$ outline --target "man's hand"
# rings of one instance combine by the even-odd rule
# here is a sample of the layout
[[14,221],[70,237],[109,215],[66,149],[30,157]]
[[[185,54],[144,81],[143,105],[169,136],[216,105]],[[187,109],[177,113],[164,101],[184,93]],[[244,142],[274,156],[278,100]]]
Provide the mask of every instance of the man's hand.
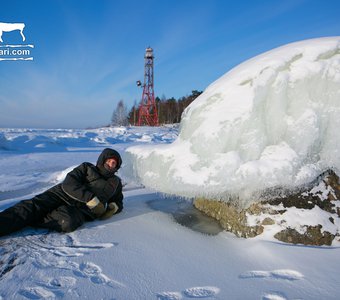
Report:
[[106,211],[106,209],[103,203],[96,197],[94,197],[94,198],[87,202],[86,204],[90,209],[93,214],[98,218],[102,216]]
[[107,210],[103,215],[101,215],[100,219],[103,220],[107,219],[111,217],[115,214],[116,214],[119,208],[116,203],[112,202],[110,203],[109,204]]
[[100,202],[100,200],[96,197],[94,197],[94,198],[87,202],[86,205],[91,209],[92,209],[97,206]]

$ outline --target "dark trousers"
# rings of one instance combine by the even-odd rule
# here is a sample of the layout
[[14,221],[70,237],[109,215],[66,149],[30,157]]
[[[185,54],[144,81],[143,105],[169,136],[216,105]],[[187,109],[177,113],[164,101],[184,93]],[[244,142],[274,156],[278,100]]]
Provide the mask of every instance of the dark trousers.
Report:
[[69,232],[73,231],[84,223],[87,219],[85,214],[80,209],[75,206],[68,205],[53,193],[47,191],[29,200],[24,200],[5,210],[0,213],[0,236],[3,236],[19,230],[27,226],[39,227],[51,229],[60,232]]

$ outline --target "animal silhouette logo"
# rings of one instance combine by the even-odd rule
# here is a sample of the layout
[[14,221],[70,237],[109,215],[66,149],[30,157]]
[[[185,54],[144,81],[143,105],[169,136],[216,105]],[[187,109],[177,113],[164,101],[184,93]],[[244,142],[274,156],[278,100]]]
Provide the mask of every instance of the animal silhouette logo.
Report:
[[25,27],[25,24],[23,23],[4,23],[0,22],[0,42],[3,42],[2,37],[3,32],[9,32],[17,30],[19,30],[23,40],[24,42],[26,38],[25,37],[23,31]]

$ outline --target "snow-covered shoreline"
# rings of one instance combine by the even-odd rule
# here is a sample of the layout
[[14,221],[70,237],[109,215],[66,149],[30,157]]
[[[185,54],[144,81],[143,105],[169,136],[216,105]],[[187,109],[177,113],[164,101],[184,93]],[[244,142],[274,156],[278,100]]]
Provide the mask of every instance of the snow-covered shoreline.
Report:
[[[0,299],[159,299],[164,300],[201,298],[208,299],[336,299],[340,297],[338,288],[340,263],[338,259],[340,251],[338,246],[320,247],[292,246],[266,238],[242,239],[224,231],[213,235],[203,234],[177,223],[171,214],[147,203],[151,201],[167,201],[175,210],[178,205],[171,197],[164,197],[157,193],[142,187],[139,182],[133,182],[124,174],[130,172],[129,165],[124,166],[120,175],[126,183],[124,190],[125,207],[122,213],[108,220],[88,223],[78,230],[69,234],[47,233],[42,230],[27,229],[11,236],[0,239]],[[147,132],[147,127],[123,131],[127,134],[139,136],[133,141],[126,142],[127,136],[110,143],[114,130],[80,130],[80,136],[101,136],[108,142],[82,146],[74,135],[57,151],[46,140],[59,135],[58,130],[45,137],[39,129],[32,135],[29,150],[26,142],[18,143],[16,150],[0,150],[0,197],[0,210],[17,201],[31,196],[62,179],[68,169],[84,161],[94,162],[103,147],[109,146],[121,152],[124,158],[126,148],[142,143],[155,145],[168,143],[177,137],[172,128],[163,129],[155,128]],[[2,130],[7,142],[19,142],[22,132],[10,137]],[[45,139],[45,147],[31,147],[34,143],[38,145]]]

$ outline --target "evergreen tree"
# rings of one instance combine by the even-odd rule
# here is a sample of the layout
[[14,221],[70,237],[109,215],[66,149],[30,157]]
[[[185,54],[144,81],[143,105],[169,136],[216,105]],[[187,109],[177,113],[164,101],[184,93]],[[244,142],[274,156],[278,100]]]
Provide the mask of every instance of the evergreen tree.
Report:
[[128,115],[128,123],[131,125],[136,125],[138,116],[138,105],[136,100],[135,99],[134,104],[131,109]]
[[[156,106],[158,110],[158,116],[159,124],[168,124],[179,123],[181,120],[181,116],[186,107],[198,97],[203,91],[193,90],[191,95],[182,97],[177,100],[173,97],[167,98],[163,94],[161,98],[157,97],[155,98]],[[131,109],[129,113],[128,118],[129,124],[136,125],[136,116],[138,113],[138,106],[135,101],[134,105]]]

